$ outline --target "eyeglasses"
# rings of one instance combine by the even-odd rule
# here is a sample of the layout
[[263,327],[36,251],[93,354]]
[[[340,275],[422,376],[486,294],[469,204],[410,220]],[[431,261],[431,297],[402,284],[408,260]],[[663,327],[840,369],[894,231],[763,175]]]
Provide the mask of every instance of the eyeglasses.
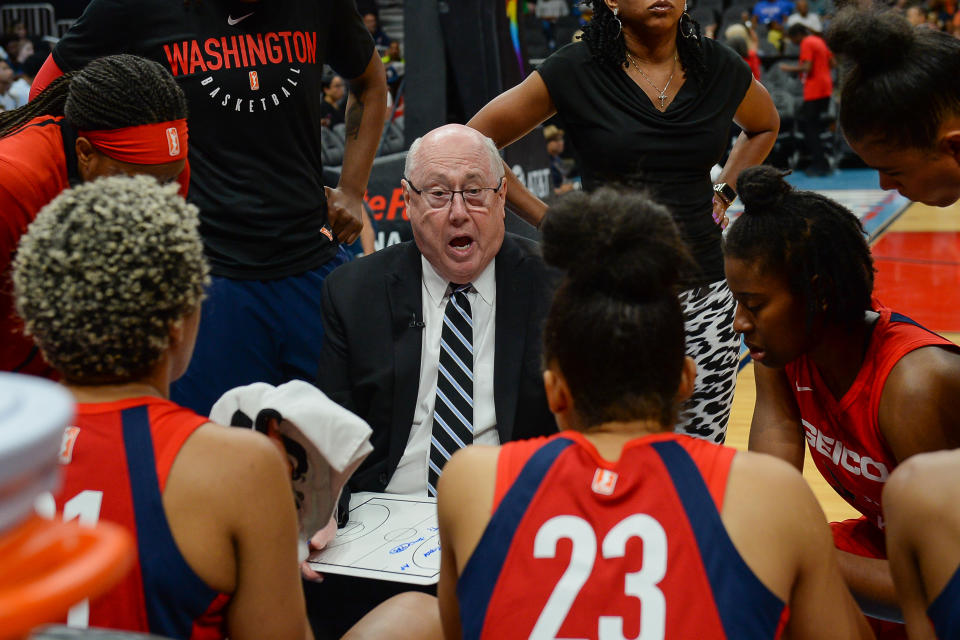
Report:
[[454,190],[435,187],[423,190],[416,188],[410,180],[406,179],[409,186],[415,193],[423,197],[432,208],[441,208],[452,205],[455,195],[460,193],[466,206],[481,207],[486,205],[488,200],[488,192],[496,193],[501,187],[505,178],[502,175],[496,187],[475,187],[459,190]]

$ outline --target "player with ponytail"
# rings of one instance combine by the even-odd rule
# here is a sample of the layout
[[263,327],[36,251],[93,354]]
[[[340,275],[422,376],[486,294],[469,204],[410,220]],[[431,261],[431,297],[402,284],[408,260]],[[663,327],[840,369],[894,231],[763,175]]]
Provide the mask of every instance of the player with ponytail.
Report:
[[733,328],[742,335],[755,364],[756,402],[750,434],[750,450],[773,454],[802,469],[806,447],[824,478],[862,517],[831,524],[843,576],[881,638],[904,638],[903,626],[895,622],[900,616],[884,543],[885,516],[881,507],[881,494],[889,474],[905,459],[917,453],[960,446],[960,426],[955,401],[960,395],[960,348],[873,298],[873,263],[859,219],[843,206],[815,192],[794,190],[775,167],[761,166],[742,172],[738,185],[745,208],[728,233],[725,244],[725,265],[728,284],[738,304]]
[[826,35],[828,45],[844,65],[839,121],[850,147],[869,165],[878,170],[882,188],[896,190],[909,199],[935,206],[946,206],[960,199],[960,41],[947,33],[932,29],[913,27],[898,11],[849,7],[839,12],[832,21]]
[[508,443],[499,447],[470,446],[457,452],[442,470],[438,499],[442,560],[438,593],[446,638],[528,637],[776,638],[786,629],[791,638],[867,638],[870,634],[838,572],[822,511],[798,472],[769,456],[741,452],[673,431],[680,406],[692,390],[696,369],[685,351],[683,312],[677,290],[692,262],[668,210],[644,196],[605,189],[566,196],[553,207],[543,226],[544,260],[567,272],[548,315],[544,332],[544,385],[561,433],[551,437]]

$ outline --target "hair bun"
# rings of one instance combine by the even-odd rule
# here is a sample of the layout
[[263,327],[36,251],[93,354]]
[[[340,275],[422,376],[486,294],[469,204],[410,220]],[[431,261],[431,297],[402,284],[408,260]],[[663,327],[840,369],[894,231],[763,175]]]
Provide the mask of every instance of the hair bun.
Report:
[[691,267],[692,261],[669,211],[642,194],[603,188],[589,194],[581,192],[568,194],[550,208],[543,226],[543,252],[547,262],[566,271],[568,282],[573,286],[615,297],[640,301],[661,296],[674,288]]
[[788,173],[767,165],[760,165],[746,169],[740,173],[737,182],[737,192],[743,202],[745,209],[755,214],[776,208],[785,194],[790,192],[794,189],[784,178]]
[[827,30],[826,37],[829,48],[836,54],[855,66],[862,74],[871,75],[889,70],[896,67],[914,54],[912,50],[917,36],[913,26],[899,12],[888,9],[863,10],[849,5],[837,13]]

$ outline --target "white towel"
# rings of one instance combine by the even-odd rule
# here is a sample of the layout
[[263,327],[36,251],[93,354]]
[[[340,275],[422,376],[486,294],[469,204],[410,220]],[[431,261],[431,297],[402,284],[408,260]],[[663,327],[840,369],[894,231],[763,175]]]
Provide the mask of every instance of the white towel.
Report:
[[369,441],[372,431],[365,421],[328,398],[317,388],[303,381],[295,380],[277,387],[264,383],[256,383],[227,391],[214,405],[209,419],[220,424],[255,428],[265,434],[270,420],[275,418],[292,470],[292,484],[297,506],[301,537],[300,561],[307,556],[307,540],[315,533],[328,526],[345,483],[373,448]]

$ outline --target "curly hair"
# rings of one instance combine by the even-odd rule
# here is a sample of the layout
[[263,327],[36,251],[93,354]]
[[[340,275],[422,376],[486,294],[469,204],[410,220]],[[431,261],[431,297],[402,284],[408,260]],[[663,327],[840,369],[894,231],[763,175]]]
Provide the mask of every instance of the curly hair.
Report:
[[96,59],[80,70],[67,73],[55,80],[33,100],[18,109],[0,113],[0,137],[14,133],[32,119],[44,115],[57,116],[64,115],[67,121],[79,129],[94,130],[114,129],[186,118],[188,113],[186,98],[171,74],[158,63],[134,55],[120,54]]
[[544,363],[556,362],[568,382],[579,417],[587,427],[611,421],[650,419],[668,428],[676,422],[678,407],[676,397],[684,364],[685,340],[683,312],[678,295],[680,283],[693,269],[693,261],[668,210],[642,194],[603,188],[590,193],[574,191],[552,205],[542,227],[544,260],[567,272],[557,291],[544,328]]
[[179,196],[177,184],[161,185],[150,176],[116,176],[93,181],[64,191],[41,210],[21,241],[12,267],[16,309],[46,358],[68,381],[80,384],[120,383],[138,379],[150,372],[168,345],[171,325],[199,307],[209,278],[198,228],[198,209]]
[[815,317],[822,312],[827,323],[849,326],[861,321],[866,310],[870,309],[874,280],[874,266],[862,225],[855,215],[837,202],[811,191],[796,190],[782,178],[786,174],[772,167],[764,165],[745,169],[738,177],[737,191],[744,204],[744,212],[731,226],[725,238],[724,251],[726,256],[748,261],[758,261],[762,266],[786,277],[791,290],[805,299],[807,328],[812,327]]
[[[620,23],[603,0],[585,0],[593,9],[593,18],[584,26],[582,39],[587,45],[594,60],[600,64],[616,68],[625,68],[628,64],[626,56],[626,47],[621,31]],[[694,80],[698,86],[702,86],[707,76],[707,69],[702,42],[701,26],[685,13],[677,32],[677,53],[680,65],[686,75]],[[696,37],[683,37],[684,21],[686,20]]]

